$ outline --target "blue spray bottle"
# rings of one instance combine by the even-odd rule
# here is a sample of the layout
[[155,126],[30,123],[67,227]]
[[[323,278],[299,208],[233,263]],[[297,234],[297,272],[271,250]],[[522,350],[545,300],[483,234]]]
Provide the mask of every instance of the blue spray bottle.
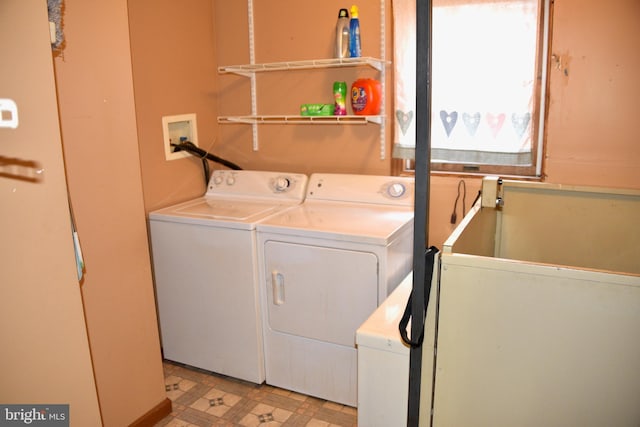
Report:
[[349,47],[350,57],[361,57],[361,44],[360,33],[359,14],[359,10],[357,6],[353,5],[350,11],[351,13],[349,37]]

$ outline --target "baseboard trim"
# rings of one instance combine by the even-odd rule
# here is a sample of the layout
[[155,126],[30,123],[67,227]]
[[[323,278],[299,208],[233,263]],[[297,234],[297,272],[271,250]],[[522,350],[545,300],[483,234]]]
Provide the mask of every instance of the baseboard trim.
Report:
[[130,423],[130,427],[152,427],[172,412],[172,403],[169,398],[165,398],[165,399],[131,424]]

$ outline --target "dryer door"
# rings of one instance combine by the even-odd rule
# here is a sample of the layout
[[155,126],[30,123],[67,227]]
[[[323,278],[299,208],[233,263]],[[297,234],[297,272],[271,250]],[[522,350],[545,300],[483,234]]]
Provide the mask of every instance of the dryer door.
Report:
[[267,241],[265,245],[265,257],[268,324],[271,330],[297,336],[351,347],[355,347],[355,331],[377,307],[378,279],[378,257],[372,253],[341,249],[273,241]]

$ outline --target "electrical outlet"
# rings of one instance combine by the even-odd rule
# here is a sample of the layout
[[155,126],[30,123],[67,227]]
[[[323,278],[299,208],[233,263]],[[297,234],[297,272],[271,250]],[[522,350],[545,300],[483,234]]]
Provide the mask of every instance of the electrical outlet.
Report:
[[162,116],[163,133],[165,156],[166,160],[172,160],[184,158],[191,155],[183,151],[175,151],[175,148],[171,146],[172,143],[177,144],[183,141],[189,141],[198,147],[196,116],[195,114],[185,114],[173,116]]

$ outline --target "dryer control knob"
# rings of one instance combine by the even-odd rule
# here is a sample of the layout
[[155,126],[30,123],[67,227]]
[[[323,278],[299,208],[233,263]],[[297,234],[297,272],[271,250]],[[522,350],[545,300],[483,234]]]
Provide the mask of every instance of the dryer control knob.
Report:
[[218,185],[222,183],[223,181],[223,177],[220,175],[216,175],[213,180],[214,182],[214,184]]
[[234,185],[236,180],[234,176],[228,176],[226,180],[227,185]]
[[396,182],[389,185],[387,189],[387,193],[390,197],[394,198],[398,198],[403,196],[405,194],[406,190],[405,186],[401,183]]
[[275,181],[274,186],[276,191],[280,192],[285,191],[291,186],[291,182],[289,178],[285,177],[277,177]]

